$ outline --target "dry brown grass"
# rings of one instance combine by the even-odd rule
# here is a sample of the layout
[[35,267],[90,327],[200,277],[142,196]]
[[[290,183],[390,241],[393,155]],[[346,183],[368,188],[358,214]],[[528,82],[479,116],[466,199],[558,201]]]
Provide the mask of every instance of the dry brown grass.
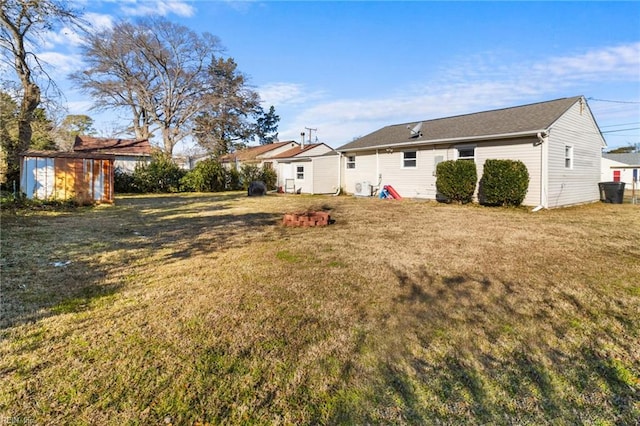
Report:
[[[398,202],[340,197],[270,196],[255,199],[236,194],[123,197],[113,206],[67,212],[2,212],[2,342],[0,346],[0,423],[14,419],[45,424],[141,424],[250,423],[267,424],[352,423],[633,424],[640,416],[640,211],[638,206],[597,204],[533,213],[526,209],[496,209],[405,200]],[[328,209],[336,223],[326,228],[287,228],[280,225],[283,212]],[[51,262],[72,260],[68,266],[54,267]]]

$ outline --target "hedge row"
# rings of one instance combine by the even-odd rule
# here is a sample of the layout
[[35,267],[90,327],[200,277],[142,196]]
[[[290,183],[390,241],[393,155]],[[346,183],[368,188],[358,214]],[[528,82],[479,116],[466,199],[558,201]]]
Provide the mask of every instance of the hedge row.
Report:
[[277,181],[277,176],[274,170],[259,167],[252,165],[243,165],[239,171],[234,169],[227,170],[221,163],[214,159],[201,160],[190,172],[182,169],[169,158],[163,155],[156,155],[149,164],[138,165],[131,174],[125,173],[117,169],[115,173],[115,193],[160,193],[183,192],[218,192],[222,191],[247,189],[250,183],[257,180],[264,181],[268,189],[275,189]]
[[[529,183],[529,176],[527,168],[522,161],[489,159],[485,161],[482,177],[479,182],[478,195],[479,202],[484,205],[517,206],[521,204],[527,192]],[[439,162],[436,169],[437,175],[436,186],[439,198],[449,202],[467,203],[472,201],[477,181],[476,165],[473,161],[465,160]]]

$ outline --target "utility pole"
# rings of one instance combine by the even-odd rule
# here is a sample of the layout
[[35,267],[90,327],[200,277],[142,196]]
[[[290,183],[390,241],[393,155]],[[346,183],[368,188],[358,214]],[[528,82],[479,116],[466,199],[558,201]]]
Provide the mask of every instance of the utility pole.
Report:
[[312,136],[312,132],[315,131],[317,132],[318,129],[316,128],[311,128],[305,127],[305,129],[309,131],[309,138],[308,140],[310,144],[311,142]]

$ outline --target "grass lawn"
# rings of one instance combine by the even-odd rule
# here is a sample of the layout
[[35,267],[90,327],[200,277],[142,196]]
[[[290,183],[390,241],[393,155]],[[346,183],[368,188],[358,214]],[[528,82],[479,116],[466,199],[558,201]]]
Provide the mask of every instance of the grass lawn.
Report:
[[[341,424],[637,424],[640,414],[640,206],[601,203],[532,213],[529,209],[508,209],[405,200],[399,202],[348,197],[270,196],[250,199],[242,193],[118,197],[115,205],[62,211],[32,210],[12,211],[3,207],[1,230],[0,424]],[[336,223],[325,228],[290,228],[280,225],[285,211],[328,210]]]

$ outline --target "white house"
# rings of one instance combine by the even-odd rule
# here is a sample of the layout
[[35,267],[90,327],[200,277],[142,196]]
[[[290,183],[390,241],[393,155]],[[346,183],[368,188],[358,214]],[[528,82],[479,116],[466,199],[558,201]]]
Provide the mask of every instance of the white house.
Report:
[[98,138],[84,135],[80,135],[75,138],[74,145],[72,151],[77,153],[90,154],[103,154],[115,156],[115,168],[126,173],[133,173],[137,164],[148,164],[151,160],[152,148],[148,139],[138,139]]
[[337,148],[342,155],[341,183],[346,192],[367,195],[370,187],[376,188],[390,184],[402,197],[436,199],[436,164],[446,160],[458,160],[475,161],[479,179],[486,159],[509,159],[522,161],[528,170],[531,181],[523,204],[548,208],[598,201],[602,149],[606,144],[585,98],[577,96],[532,104],[457,116],[388,126]]
[[640,153],[622,153],[618,154],[610,153],[602,153],[601,174],[600,180],[604,182],[625,182],[625,189],[632,189],[634,181],[634,169],[635,171],[636,190],[638,187],[638,181],[640,181]]
[[275,164],[273,158],[300,145],[294,141],[285,141],[283,142],[278,142],[246,148],[220,157],[220,161],[227,169],[231,168],[235,168],[239,169],[243,164],[255,165],[259,167],[268,167],[275,168]]
[[339,176],[340,160],[338,153],[324,143],[315,143],[302,146],[298,146],[271,158],[277,164],[278,186],[283,192],[294,193],[323,194],[334,193],[340,188]]

